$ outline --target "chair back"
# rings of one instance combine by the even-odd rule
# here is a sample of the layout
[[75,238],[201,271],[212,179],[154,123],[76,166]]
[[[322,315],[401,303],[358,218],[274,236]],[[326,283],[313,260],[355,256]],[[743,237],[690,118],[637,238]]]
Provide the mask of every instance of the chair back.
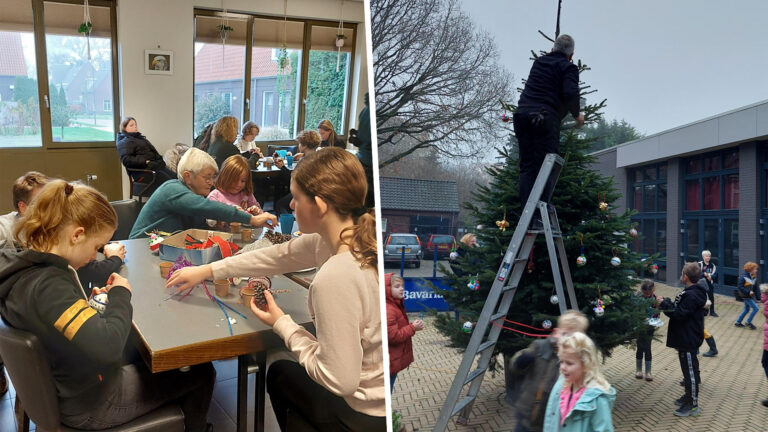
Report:
[[125,168],[129,178],[129,186],[131,197],[138,196],[140,203],[144,197],[148,199],[154,190],[153,186],[156,176],[156,172],[148,169],[141,169]]
[[51,371],[51,367],[41,343],[36,336],[28,332],[16,329],[8,325],[4,320],[0,318],[0,353],[16,390],[17,396],[20,400],[25,401],[24,408],[30,419],[42,430],[56,430],[60,429],[59,410],[54,381]]
[[297,152],[298,145],[268,145],[267,148],[267,152],[268,154],[263,156],[271,156],[278,150],[285,150],[294,154]]
[[138,201],[134,199],[127,199],[129,200],[112,201],[110,203],[114,209],[117,215],[118,225],[110,241],[123,240],[127,240],[139,214],[141,207]]

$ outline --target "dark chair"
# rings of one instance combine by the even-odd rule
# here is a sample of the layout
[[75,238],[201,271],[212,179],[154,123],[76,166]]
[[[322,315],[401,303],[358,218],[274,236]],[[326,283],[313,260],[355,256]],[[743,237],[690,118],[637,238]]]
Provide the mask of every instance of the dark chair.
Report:
[[[19,410],[19,430],[29,431],[29,419],[35,423],[39,432],[49,431],[72,432],[77,430],[60,424],[58,401],[50,364],[41,343],[35,335],[9,326],[4,320],[0,320],[0,352],[17,393],[17,406]],[[105,430],[112,432],[132,432],[136,431],[157,432],[184,431],[184,416],[178,405],[169,404],[123,425]],[[30,401],[28,406],[19,401]]]
[[141,206],[137,200],[133,199],[127,199],[129,200],[114,201],[110,203],[114,209],[117,215],[118,225],[110,241],[123,240],[127,240],[140,211]]
[[149,199],[151,194],[154,190],[153,186],[156,178],[156,172],[148,169],[142,169],[126,168],[129,179],[131,197],[136,196],[140,204],[143,204],[143,198]]
[[267,155],[264,156],[270,156],[274,154],[276,150],[285,150],[290,152],[294,155],[297,151],[298,146],[296,145],[268,145],[267,150]]

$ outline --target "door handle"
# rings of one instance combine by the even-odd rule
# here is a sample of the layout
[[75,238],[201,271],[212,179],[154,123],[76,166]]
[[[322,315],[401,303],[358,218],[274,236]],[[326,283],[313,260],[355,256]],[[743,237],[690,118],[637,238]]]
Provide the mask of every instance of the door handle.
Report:
[[50,109],[49,100],[48,95],[44,95],[44,101],[47,109]]

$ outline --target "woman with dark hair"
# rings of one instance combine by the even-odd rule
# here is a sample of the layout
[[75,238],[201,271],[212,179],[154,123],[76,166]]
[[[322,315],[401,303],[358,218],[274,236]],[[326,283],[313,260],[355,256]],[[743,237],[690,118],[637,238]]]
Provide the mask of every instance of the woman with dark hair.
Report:
[[[147,190],[150,194],[164,182],[176,177],[175,173],[168,169],[162,157],[153,145],[149,142],[147,138],[138,131],[137,123],[134,117],[127,117],[122,120],[120,127],[122,131],[117,134],[117,148],[121,162],[127,169],[142,169],[155,171],[155,176],[154,181]],[[138,172],[136,173],[129,173],[135,182],[145,183],[149,182],[151,175],[144,172]]]
[[325,119],[320,122],[318,126],[318,132],[321,138],[321,142],[320,147],[327,147],[331,146],[340,148],[345,149],[346,145],[343,139],[337,135],[335,129],[333,125],[329,120]]
[[281,430],[286,430],[287,418],[304,420],[318,430],[385,430],[386,424],[385,389],[382,344],[382,335],[377,265],[376,223],[373,211],[364,207],[367,185],[362,166],[355,156],[341,149],[329,148],[307,156],[295,169],[291,179],[292,207],[303,235],[285,243],[249,252],[205,265],[177,270],[168,281],[167,287],[189,288],[203,280],[244,274],[258,276],[281,274],[315,266],[319,268],[309,288],[309,309],[317,334],[312,334],[283,312],[270,293],[265,291],[266,305],[262,308],[252,301],[250,307],[254,314],[277,333],[294,356],[294,360],[276,360],[267,370],[267,390]]

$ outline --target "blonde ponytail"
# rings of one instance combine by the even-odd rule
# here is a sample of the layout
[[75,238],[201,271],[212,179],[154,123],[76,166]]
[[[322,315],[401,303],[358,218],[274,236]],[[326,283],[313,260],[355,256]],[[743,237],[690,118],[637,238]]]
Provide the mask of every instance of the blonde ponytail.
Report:
[[43,187],[33,201],[31,206],[17,224],[14,233],[14,237],[23,247],[44,252],[50,251],[58,242],[62,230],[68,226],[73,225],[84,227],[86,234],[100,233],[109,230],[114,231],[117,225],[117,217],[115,211],[104,196],[95,189],[78,183],[70,184],[63,180],[54,180]]

